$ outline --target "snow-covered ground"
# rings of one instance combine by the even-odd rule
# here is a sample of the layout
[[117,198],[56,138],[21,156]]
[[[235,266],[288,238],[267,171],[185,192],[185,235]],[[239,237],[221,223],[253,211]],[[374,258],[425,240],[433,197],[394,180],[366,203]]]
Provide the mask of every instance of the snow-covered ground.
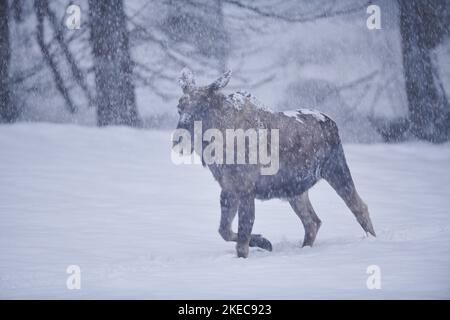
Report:
[[[304,228],[287,203],[277,200],[257,203],[254,232],[264,234],[275,245],[272,253],[253,248],[248,259],[235,258],[234,244],[224,242],[217,233],[219,218],[219,188],[208,170],[196,165],[173,165],[170,159],[170,132],[136,130],[125,128],[94,128],[65,125],[39,124],[19,124],[10,126],[0,126],[0,298],[251,298],[289,299],[308,298],[450,298],[450,144],[435,146],[422,143],[410,143],[398,145],[344,145],[348,161],[361,196],[368,204],[378,237],[367,239],[344,203],[325,182],[320,182],[310,193],[311,200],[323,222],[314,248],[300,248]],[[68,265],[78,265],[81,269],[81,290],[68,290],[66,285]],[[381,289],[368,290],[366,268],[375,264],[381,269]]]

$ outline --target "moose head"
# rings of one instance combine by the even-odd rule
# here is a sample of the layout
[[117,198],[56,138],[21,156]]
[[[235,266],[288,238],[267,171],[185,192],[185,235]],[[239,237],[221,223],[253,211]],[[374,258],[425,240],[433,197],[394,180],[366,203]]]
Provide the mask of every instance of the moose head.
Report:
[[219,104],[224,96],[218,91],[227,85],[231,77],[231,71],[226,72],[214,82],[206,86],[198,87],[195,82],[193,74],[189,69],[186,68],[182,70],[179,80],[179,83],[183,91],[183,95],[180,99],[177,107],[179,116],[179,121],[176,129],[185,129],[193,133],[194,122],[203,120],[212,107]]

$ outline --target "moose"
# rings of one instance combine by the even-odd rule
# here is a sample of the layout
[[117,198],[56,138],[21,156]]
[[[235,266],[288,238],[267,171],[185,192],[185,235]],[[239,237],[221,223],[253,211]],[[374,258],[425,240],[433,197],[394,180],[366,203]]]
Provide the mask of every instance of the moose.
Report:
[[[255,199],[264,200],[276,198],[287,200],[294,211],[301,221],[305,230],[303,246],[312,246],[322,222],[313,209],[308,196],[308,190],[321,179],[325,179],[343,200],[365,232],[376,237],[367,206],[357,193],[344,153],[337,126],[331,118],[320,112],[306,109],[301,109],[292,114],[271,111],[263,107],[252,95],[245,92],[237,92],[226,96],[221,91],[229,82],[231,75],[230,70],[208,86],[197,86],[192,72],[184,68],[178,81],[184,93],[178,104],[179,121],[176,129],[185,130],[194,136],[194,123],[201,121],[203,132],[212,128],[224,132],[230,128],[247,130],[256,128],[279,129],[278,151],[279,155],[279,167],[276,173],[269,175],[261,174],[259,163],[254,164],[204,163],[209,169],[221,188],[220,200],[221,214],[219,232],[224,240],[236,242],[237,257],[248,258],[249,247],[258,247],[272,252],[272,246],[269,240],[258,234],[251,234],[255,217]],[[232,221],[238,213],[238,229],[236,234],[232,229]],[[195,152],[193,147],[189,153]],[[180,141],[173,141],[174,145]],[[202,158],[204,154],[197,154]]]

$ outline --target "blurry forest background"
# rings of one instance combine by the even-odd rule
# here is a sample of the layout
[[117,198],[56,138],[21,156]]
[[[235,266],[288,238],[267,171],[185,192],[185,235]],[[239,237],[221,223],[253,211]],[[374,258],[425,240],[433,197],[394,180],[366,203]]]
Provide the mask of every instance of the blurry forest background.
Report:
[[[313,108],[327,113],[338,122],[344,141],[355,142],[399,141],[413,139],[441,142],[450,138],[450,0],[382,0],[378,1],[292,0],[172,0],[96,1],[0,0],[0,122],[40,121],[98,126],[115,125],[168,129],[174,128],[177,121],[176,105],[181,93],[176,80],[181,69],[186,66],[195,71],[199,83],[206,84],[228,68],[234,71],[227,93],[241,88],[250,92],[274,110]],[[370,30],[366,25],[369,4],[377,4],[381,9],[381,29]],[[68,25],[74,12],[65,10],[71,5],[78,5],[80,9],[80,28],[71,29]]]

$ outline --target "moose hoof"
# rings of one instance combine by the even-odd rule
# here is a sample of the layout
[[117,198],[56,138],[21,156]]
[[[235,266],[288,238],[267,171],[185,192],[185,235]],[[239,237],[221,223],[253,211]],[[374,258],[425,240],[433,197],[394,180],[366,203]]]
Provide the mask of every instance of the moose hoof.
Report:
[[247,245],[243,245],[237,244],[236,249],[237,254],[238,258],[247,258],[249,254],[249,246]]
[[312,247],[316,237],[316,234],[312,233],[313,234],[307,234],[304,239],[302,246],[303,247],[307,246]]
[[252,235],[251,238],[250,243],[250,247],[258,247],[264,249],[268,251],[272,251],[272,245],[270,241],[258,234],[259,235]]
[[312,247],[313,245],[313,241],[309,240],[307,242],[305,239],[302,245],[302,248],[307,246]]
[[312,247],[317,235],[319,229],[321,225],[321,221],[317,221],[319,222],[310,225],[305,232],[304,240],[302,246],[303,247],[308,246]]
[[372,235],[372,236],[376,237],[376,234],[370,218],[367,214],[366,216],[361,216],[357,218],[357,220],[360,224],[365,232]]

